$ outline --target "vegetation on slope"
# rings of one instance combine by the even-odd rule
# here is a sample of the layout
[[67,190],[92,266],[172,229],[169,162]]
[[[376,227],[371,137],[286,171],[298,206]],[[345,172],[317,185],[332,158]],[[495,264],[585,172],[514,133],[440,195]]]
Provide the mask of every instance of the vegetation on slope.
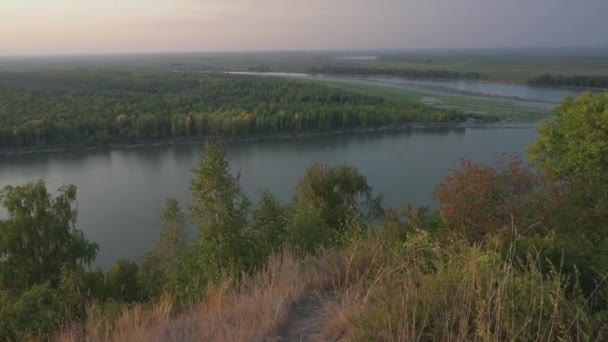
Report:
[[[582,153],[579,146],[560,133],[572,127],[590,137],[600,137],[605,128],[596,121],[606,115],[608,96],[587,96],[562,104],[557,120],[547,122],[530,153],[535,167],[527,166],[517,159],[489,164],[464,163],[437,188],[438,213],[405,205],[402,211],[384,210],[363,175],[348,165],[331,166],[313,165],[299,183],[294,201],[284,206],[266,192],[258,204],[251,203],[240,187],[238,177],[231,173],[221,145],[208,145],[193,173],[191,188],[192,205],[187,215],[173,199],[167,202],[160,239],[141,265],[120,259],[107,273],[86,269],[96,250],[74,227],[73,186],[51,198],[41,182],[6,188],[0,197],[10,216],[0,223],[0,333],[4,340],[17,340],[29,337],[51,337],[63,340],[248,340],[317,337],[332,340],[539,340],[600,340],[606,337],[608,297],[608,187],[608,163],[602,163],[608,152],[600,138],[584,141],[594,153]],[[189,219],[199,231],[197,238],[189,241],[186,223]],[[56,238],[34,239],[50,230]],[[49,258],[28,257],[40,255],[49,252]]]

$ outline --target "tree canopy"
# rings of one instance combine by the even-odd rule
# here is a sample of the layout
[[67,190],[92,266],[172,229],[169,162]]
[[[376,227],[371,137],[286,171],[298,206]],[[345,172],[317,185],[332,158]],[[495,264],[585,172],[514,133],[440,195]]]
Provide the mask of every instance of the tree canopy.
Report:
[[0,74],[0,151],[8,149],[74,145],[100,145],[112,143],[126,143],[156,139],[178,139],[217,136],[241,136],[251,134],[267,134],[324,131],[429,122],[464,121],[469,116],[453,110],[436,108],[420,104],[398,104],[381,98],[305,82],[297,82],[284,79],[237,75],[169,72],[77,71],[8,72]]
[[528,149],[531,160],[539,166],[563,176],[571,176],[575,174],[597,173],[608,174],[608,93],[595,96],[590,93],[586,93],[577,99],[567,99],[555,110],[555,119],[544,121],[539,130],[540,136]]
[[42,180],[20,186],[9,186],[0,191],[0,201],[7,211],[9,218],[0,222],[0,289],[23,290],[33,285],[49,282],[57,284],[63,268],[72,269],[91,264],[95,257],[98,249],[97,245],[88,241],[80,230],[75,228],[77,212],[73,205],[76,199],[76,186],[60,187],[57,198],[51,198]]

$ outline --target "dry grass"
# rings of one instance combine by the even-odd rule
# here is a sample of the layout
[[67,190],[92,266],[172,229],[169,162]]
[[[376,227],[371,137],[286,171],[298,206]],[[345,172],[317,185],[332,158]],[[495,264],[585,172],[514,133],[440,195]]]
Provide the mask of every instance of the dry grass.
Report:
[[603,338],[603,328],[595,325],[586,308],[587,299],[580,297],[564,286],[564,277],[557,272],[549,276],[541,274],[538,259],[532,259],[529,264],[517,266],[513,257],[504,257],[493,251],[457,243],[447,248],[438,246],[423,236],[411,240],[405,247],[395,243],[392,249],[383,244],[367,241],[336,252],[328,252],[316,257],[298,259],[289,253],[272,258],[267,268],[254,277],[247,277],[236,287],[229,282],[209,292],[204,302],[176,316],[172,314],[172,301],[167,297],[152,308],[138,306],[120,312],[115,320],[90,319],[83,329],[73,329],[60,336],[62,341],[273,341],[301,339],[292,333],[304,325],[306,340],[338,341],[344,340],[421,341],[512,341],[595,340]]
[[85,339],[89,341],[247,341],[266,340],[277,334],[277,330],[287,319],[291,306],[311,291],[321,291],[331,283],[333,269],[324,263],[322,258],[307,258],[299,260],[289,253],[271,259],[267,268],[253,277],[246,277],[236,289],[230,282],[209,292],[206,300],[188,311],[172,317],[172,302],[170,298],[165,298],[151,308],[140,305],[123,311],[115,321],[89,319],[83,329],[76,327],[62,334],[58,340],[65,341],[79,341]]
[[347,286],[340,289],[336,303],[328,307],[333,318],[325,325],[329,335],[336,329],[348,331],[350,340],[401,341],[581,341],[603,340],[606,328],[591,316],[587,306],[589,299],[580,295],[565,276],[556,271],[550,274],[543,274],[540,269],[541,260],[534,258],[523,264],[518,264],[513,255],[500,256],[496,251],[456,244],[445,249],[437,246],[423,237],[389,257],[384,253],[383,260],[370,263],[370,268]]

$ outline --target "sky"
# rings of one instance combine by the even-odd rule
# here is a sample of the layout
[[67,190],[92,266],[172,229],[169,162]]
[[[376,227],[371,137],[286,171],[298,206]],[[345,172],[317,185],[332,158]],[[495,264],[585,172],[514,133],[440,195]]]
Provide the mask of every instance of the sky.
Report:
[[73,54],[211,51],[382,49],[461,48],[530,47],[608,46],[608,22],[604,20],[608,9],[608,0],[135,0],[0,0],[0,55]]

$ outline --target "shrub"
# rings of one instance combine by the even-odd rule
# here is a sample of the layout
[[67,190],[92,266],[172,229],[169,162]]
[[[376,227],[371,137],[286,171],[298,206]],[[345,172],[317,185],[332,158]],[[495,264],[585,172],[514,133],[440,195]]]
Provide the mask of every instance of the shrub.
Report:
[[139,281],[139,267],[136,263],[126,260],[119,260],[114,263],[106,275],[106,291],[107,297],[120,302],[135,302],[139,300],[143,297],[142,288]]
[[0,321],[0,337],[5,340],[21,340],[27,337],[34,336],[45,337],[50,335],[67,322],[67,313],[64,305],[61,299],[53,289],[47,284],[42,285],[34,285],[13,301],[6,297],[0,298],[0,314],[2,319]]
[[570,177],[576,175],[584,175],[598,172],[605,175],[608,171],[608,92],[597,96],[587,93],[575,100],[567,99],[555,110],[555,118],[545,121],[539,129],[540,136],[528,149],[531,160],[538,165],[561,176]]
[[496,165],[475,163],[468,161],[462,161],[462,170],[453,170],[444,182],[439,185],[435,193],[435,197],[439,204],[439,210],[446,225],[455,230],[472,241],[481,241],[489,234],[494,233],[505,226],[518,228],[521,233],[534,225],[544,223],[562,201],[563,195],[563,189],[561,183],[542,173],[527,166],[518,158],[513,158],[508,161],[501,160]]
[[340,243],[345,235],[351,234],[353,226],[343,224],[354,216],[372,220],[378,217],[381,210],[381,198],[373,196],[372,190],[364,176],[360,174],[356,168],[346,164],[330,167],[317,163],[310,167],[303,178],[299,181],[293,203],[292,215],[288,223],[288,236],[297,249],[311,251],[321,246],[334,246]]

